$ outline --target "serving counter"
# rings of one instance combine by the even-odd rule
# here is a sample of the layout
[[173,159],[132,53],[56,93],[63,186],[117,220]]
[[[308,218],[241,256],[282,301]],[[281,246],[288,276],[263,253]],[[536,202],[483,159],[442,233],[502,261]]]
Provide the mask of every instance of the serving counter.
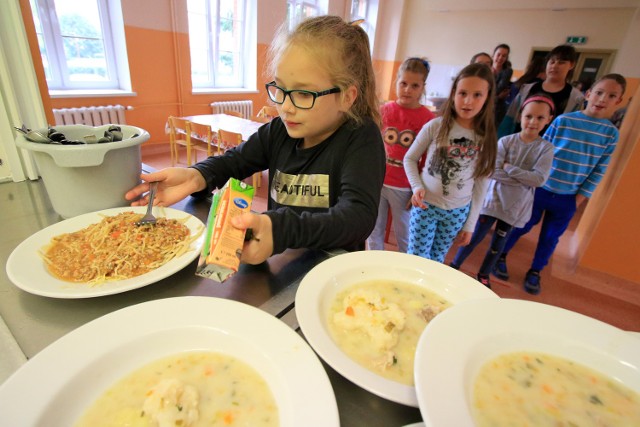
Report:
[[[230,299],[258,307],[280,319],[300,334],[294,307],[295,294],[300,281],[309,270],[334,254],[324,250],[288,250],[259,265],[242,265],[239,272],[223,284],[218,283],[195,275],[196,261],[180,271],[156,283],[137,289],[118,294],[86,299],[58,299],[39,296],[25,292],[10,283],[4,267],[0,275],[0,314],[15,342],[27,360],[64,335],[94,319],[125,307],[156,299],[184,296],[206,296]],[[0,252],[4,266],[13,249],[29,236],[50,225],[62,220],[53,210],[42,182],[0,183],[0,196],[3,206],[0,210],[3,231],[0,235]],[[335,393],[342,426],[403,426],[421,421],[419,410],[392,402],[374,395],[352,383],[323,362]],[[203,200],[197,200],[190,197],[172,207],[193,215],[205,222],[210,204]],[[4,369],[9,362],[7,355],[3,353],[0,358]],[[19,364],[14,362],[13,369]]]

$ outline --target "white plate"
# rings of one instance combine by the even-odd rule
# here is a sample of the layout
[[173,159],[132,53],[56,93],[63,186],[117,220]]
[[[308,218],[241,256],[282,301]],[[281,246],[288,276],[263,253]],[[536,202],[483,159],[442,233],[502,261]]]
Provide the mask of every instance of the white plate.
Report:
[[627,332],[600,321],[569,310],[530,301],[506,299],[471,301],[452,307],[436,317],[428,326],[422,334],[417,347],[414,371],[419,404],[424,423],[430,427],[473,426],[471,407],[474,380],[481,366],[489,360],[502,354],[517,351],[530,351],[541,352],[573,360],[611,377],[616,378],[635,391],[640,392],[640,341]]
[[204,237],[204,224],[197,218],[187,213],[171,208],[154,208],[154,216],[175,219],[187,219],[185,223],[193,235],[201,232],[201,236],[192,243],[190,250],[153,271],[130,279],[106,282],[96,286],[92,286],[85,283],[73,283],[58,279],[49,273],[42,258],[39,253],[43,247],[47,245],[53,237],[65,233],[75,232],[100,221],[106,216],[114,216],[123,212],[131,212],[142,213],[146,212],[146,207],[124,207],[109,209],[77,216],[52,225],[32,235],[16,247],[7,260],[6,269],[9,279],[18,287],[27,292],[38,295],[56,298],[87,298],[115,294],[139,288],[161,280],[179,271],[191,263],[199,254]]
[[415,387],[402,384],[385,378],[363,367],[346,355],[336,344],[331,337],[328,326],[329,311],[336,295],[344,289],[358,283],[372,280],[385,279],[405,282],[424,287],[446,299],[453,304],[472,298],[498,298],[493,292],[470,277],[443,264],[413,255],[387,251],[361,251],[336,256],[323,262],[310,271],[302,280],[295,298],[296,314],[301,328],[307,340],[319,355],[340,374],[357,385],[381,397],[403,404],[418,407],[418,402],[416,396]]
[[242,303],[223,299],[204,297],[181,297],[152,301],[125,308],[97,319],[73,331],[44,349],[24,365],[0,387],[0,426],[30,426],[65,427],[73,425],[91,403],[115,382],[136,369],[152,361],[185,351],[200,350],[220,352],[238,358],[253,367],[267,383],[278,405],[281,426],[288,427],[306,426],[330,427],[340,425],[334,393],[328,378],[318,358],[300,336],[276,318],[258,309]]

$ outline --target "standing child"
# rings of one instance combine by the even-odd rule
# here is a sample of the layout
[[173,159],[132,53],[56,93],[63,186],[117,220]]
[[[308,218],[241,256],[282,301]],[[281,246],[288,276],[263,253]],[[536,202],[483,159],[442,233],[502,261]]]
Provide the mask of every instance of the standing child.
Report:
[[[243,179],[265,169],[269,169],[269,190],[268,211],[262,214],[246,214],[234,219],[233,226],[242,229],[252,228],[255,238],[244,244],[241,262],[256,264],[288,248],[307,248],[363,250],[366,239],[374,227],[384,174],[384,148],[378,124],[379,115],[369,43],[365,30],[333,16],[321,16],[301,22],[292,33],[288,33],[286,24],[282,26],[270,50],[270,71],[275,79],[266,85],[269,97],[277,106],[279,117],[264,125],[246,142],[220,156],[211,157],[189,168],[168,168],[158,172],[141,176],[144,182],[126,193],[126,199],[134,200],[149,189],[149,182],[160,181],[154,204],[168,206],[191,194],[202,197],[221,187],[232,177]],[[147,204],[146,196],[131,204],[137,206]]]
[[494,273],[498,278],[508,279],[506,257],[509,251],[521,236],[529,232],[533,226],[542,220],[542,226],[534,258],[530,268],[526,275],[524,287],[528,293],[537,294],[541,291],[540,272],[547,264],[561,236],[568,226],[578,206],[590,197],[605,173],[618,139],[618,131],[609,119],[621,101],[626,87],[626,80],[620,74],[608,74],[599,79],[586,93],[587,105],[584,111],[565,114],[556,118],[545,133],[545,138],[554,144],[554,158],[550,177],[544,185],[536,190],[531,218],[525,226],[514,230],[507,242],[502,255],[496,264]]
[[[444,107],[443,116],[432,120],[423,127],[404,158],[404,166],[413,191],[408,252],[442,262],[454,241],[461,245],[468,245],[476,223],[488,183],[488,177],[494,170],[497,148],[493,111],[495,80],[491,69],[483,64],[477,63],[468,65],[461,70],[453,83],[450,95]],[[427,156],[426,167],[419,173],[418,162],[425,152]]]
[[384,250],[384,239],[389,209],[391,210],[393,227],[399,251],[407,252],[409,213],[409,209],[411,205],[411,187],[404,170],[403,163],[404,156],[422,127],[436,116],[419,102],[425,91],[425,83],[429,73],[430,66],[426,60],[419,58],[408,58],[401,65],[397,73],[396,90],[397,100],[386,103],[381,109],[382,123],[382,132],[386,154],[386,173],[379,206],[377,222],[373,231],[367,242],[370,250]]
[[551,50],[546,58],[545,80],[523,85],[518,94],[511,103],[504,118],[498,126],[498,137],[509,135],[520,131],[520,119],[518,115],[522,102],[531,95],[542,93],[550,97],[554,101],[555,109],[555,116],[566,113],[581,110],[584,103],[584,96],[580,91],[567,82],[568,76],[575,66],[577,58],[577,53],[574,47],[569,45],[560,45]]
[[450,265],[457,270],[490,230],[494,223],[496,224],[490,247],[477,274],[477,279],[486,286],[490,287],[489,275],[502,250],[513,227],[523,227],[531,216],[535,188],[541,186],[548,178],[553,159],[553,145],[539,136],[539,132],[550,123],[554,110],[553,100],[545,95],[532,95],[523,102],[520,113],[522,130],[518,133],[504,137],[499,140],[496,167],[492,174],[482,210],[470,243],[459,249],[453,261]]

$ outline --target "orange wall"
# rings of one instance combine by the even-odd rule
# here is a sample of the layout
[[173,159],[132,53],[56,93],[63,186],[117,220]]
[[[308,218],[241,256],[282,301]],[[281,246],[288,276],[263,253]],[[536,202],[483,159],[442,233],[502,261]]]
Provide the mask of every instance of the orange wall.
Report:
[[390,100],[396,98],[395,87],[395,77],[401,62],[380,60],[373,59],[373,65],[376,78],[378,96],[380,100]]

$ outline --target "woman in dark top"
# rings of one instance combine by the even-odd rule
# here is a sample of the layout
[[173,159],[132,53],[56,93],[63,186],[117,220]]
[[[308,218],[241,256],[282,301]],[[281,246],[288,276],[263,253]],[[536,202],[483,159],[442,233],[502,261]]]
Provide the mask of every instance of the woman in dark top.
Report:
[[500,44],[494,49],[493,56],[493,64],[492,68],[494,73],[496,84],[495,116],[496,124],[497,125],[501,122],[507,110],[507,106],[506,99],[509,95],[511,86],[511,79],[513,74],[513,70],[509,61],[510,47],[506,44]]

